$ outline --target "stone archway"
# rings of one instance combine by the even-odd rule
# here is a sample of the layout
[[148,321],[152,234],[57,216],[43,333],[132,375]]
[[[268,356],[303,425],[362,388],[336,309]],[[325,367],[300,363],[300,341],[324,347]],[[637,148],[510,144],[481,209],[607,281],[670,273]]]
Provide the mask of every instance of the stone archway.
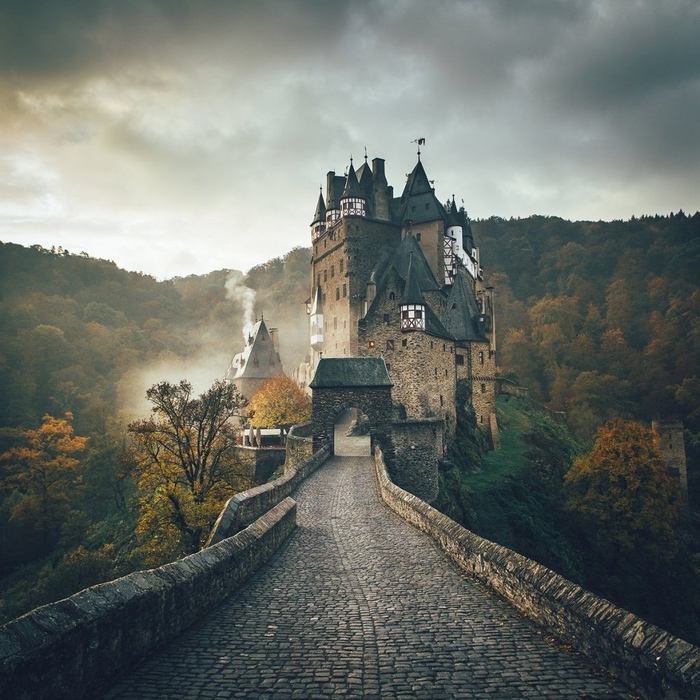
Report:
[[368,417],[357,408],[347,408],[340,411],[336,417],[333,442],[334,453],[339,456],[368,456],[372,454],[371,435],[371,428]]
[[347,409],[358,409],[367,417],[370,430],[371,450],[378,444],[389,461],[393,458],[391,389],[393,385],[387,371],[383,358],[324,358],[319,361],[314,378],[310,385],[312,392],[312,419],[315,451],[329,443],[334,448],[335,426],[338,416]]

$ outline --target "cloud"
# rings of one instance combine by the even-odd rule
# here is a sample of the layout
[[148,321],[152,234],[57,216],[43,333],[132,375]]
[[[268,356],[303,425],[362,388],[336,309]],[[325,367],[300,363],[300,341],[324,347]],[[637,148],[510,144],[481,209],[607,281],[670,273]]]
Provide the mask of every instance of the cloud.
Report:
[[76,249],[72,236],[92,254],[105,255],[132,269],[144,264],[159,277],[229,266],[242,269],[308,242],[308,226],[326,170],[344,171],[352,154],[357,165],[364,152],[386,158],[389,181],[399,190],[415,159],[413,138],[427,137],[424,161],[443,201],[455,192],[473,216],[551,214],[574,218],[622,218],[635,214],[698,209],[700,73],[700,10],[692,0],[531,0],[437,0],[428,4],[417,0],[260,0],[254,3],[195,0],[25,0],[3,3],[0,16],[0,103],[4,116],[0,131],[0,238],[28,243],[42,242],[53,234],[57,245]]

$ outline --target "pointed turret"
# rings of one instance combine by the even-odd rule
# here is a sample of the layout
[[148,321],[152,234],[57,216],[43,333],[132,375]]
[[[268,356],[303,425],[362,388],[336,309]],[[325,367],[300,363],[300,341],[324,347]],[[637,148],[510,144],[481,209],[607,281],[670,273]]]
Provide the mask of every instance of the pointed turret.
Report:
[[413,253],[409,253],[409,261],[406,276],[404,292],[401,299],[400,309],[401,321],[401,331],[425,331],[426,304],[420,289],[417,275],[413,272]]
[[316,240],[325,230],[326,226],[326,208],[322,193],[322,187],[321,189],[315,212],[313,221],[311,225],[312,231],[312,240]]
[[346,181],[344,190],[340,199],[341,217],[354,216],[364,217],[366,214],[366,201],[359,184],[351,159],[351,162]]

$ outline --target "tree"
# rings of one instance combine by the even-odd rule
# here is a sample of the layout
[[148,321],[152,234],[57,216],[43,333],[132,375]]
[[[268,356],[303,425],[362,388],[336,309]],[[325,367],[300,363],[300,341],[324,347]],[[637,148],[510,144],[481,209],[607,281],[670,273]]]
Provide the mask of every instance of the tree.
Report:
[[254,425],[263,428],[281,428],[288,430],[291,426],[307,421],[311,414],[311,404],[305,393],[295,382],[284,375],[278,375],[265,381],[252,398],[249,407],[249,415]]
[[63,418],[56,418],[46,414],[39,429],[18,431],[22,444],[11,448],[1,455],[0,460],[6,464],[0,479],[3,490],[17,489],[24,496],[11,511],[10,519],[24,523],[40,536],[42,546],[45,550],[57,536],[70,511],[73,500],[70,493],[79,483],[81,461],[74,456],[87,447],[88,438],[74,435],[72,424],[73,415],[67,412]]
[[242,480],[232,448],[235,442],[235,427],[232,420],[243,410],[245,400],[231,383],[219,381],[198,397],[194,397],[191,383],[183,380],[176,384],[161,382],[148,389],[146,396],[153,405],[151,418],[130,423],[127,430],[133,435],[136,450],[138,482],[141,512],[137,532],[148,564],[157,564],[198,550],[213,524],[225,500]]
[[681,506],[679,486],[676,480],[668,474],[659,450],[658,439],[654,433],[640,424],[614,418],[599,429],[591,452],[576,459],[565,479],[567,498],[566,508],[574,515],[588,540],[607,565],[618,571],[628,566],[638,569],[651,568],[655,569],[671,561],[678,550],[679,542],[676,530],[680,520]]

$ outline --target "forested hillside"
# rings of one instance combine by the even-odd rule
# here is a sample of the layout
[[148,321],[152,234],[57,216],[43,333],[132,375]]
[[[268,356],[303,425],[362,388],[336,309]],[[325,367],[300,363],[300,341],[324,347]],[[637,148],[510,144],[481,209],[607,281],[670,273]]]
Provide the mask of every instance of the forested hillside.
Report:
[[[159,559],[158,541],[143,545],[144,515],[139,484],[145,485],[125,425],[149,414],[145,391],[157,382],[189,379],[200,393],[224,373],[233,354],[242,351],[246,304],[278,329],[282,358],[288,372],[306,357],[308,333],[304,302],[308,295],[309,249],[300,248],[242,274],[231,269],[165,281],[118,269],[112,262],[34,247],[0,243],[0,533],[0,620]],[[487,484],[494,494],[476,498],[475,483],[460,482],[459,463],[478,462],[478,451],[471,447],[444,468],[443,478],[455,488],[443,506],[483,534],[500,539],[594,586],[582,571],[606,571],[580,533],[569,531],[561,483],[574,455],[588,448],[597,429],[609,418],[620,417],[646,422],[653,418],[680,417],[684,422],[694,508],[700,503],[697,475],[700,468],[700,216],[679,214],[613,222],[570,222],[543,216],[511,221],[495,218],[472,223],[488,282],[496,288],[500,373],[529,388],[532,399],[567,414],[567,425],[578,440],[575,450],[559,432],[537,427],[512,452],[514,479]],[[683,546],[685,581],[693,581],[692,543]],[[546,462],[557,474],[534,475]],[[610,590],[623,590],[627,584],[621,579]],[[482,471],[495,470],[490,456]],[[531,489],[544,478],[548,488]],[[646,583],[638,590],[655,590]]]
[[126,434],[126,422],[147,414],[146,390],[157,381],[190,379],[200,392],[224,375],[232,355],[243,350],[244,299],[252,301],[253,314],[263,313],[280,331],[281,352],[288,369],[303,359],[306,317],[303,303],[308,293],[308,250],[298,249],[243,274],[229,270],[165,281],[120,269],[112,262],[35,247],[0,243],[0,455],[6,455],[0,464],[0,619],[143,565],[143,554],[133,533],[140,517],[135,462]]
[[681,213],[665,217],[645,217],[624,222],[569,222],[557,218],[537,217],[509,221],[497,218],[474,222],[474,233],[489,281],[496,287],[499,339],[498,361],[502,370],[530,389],[532,396],[556,410],[567,412],[569,424],[580,437],[590,438],[603,420],[618,415],[647,421],[657,417],[680,417],[697,436],[700,426],[700,212],[691,217]]

